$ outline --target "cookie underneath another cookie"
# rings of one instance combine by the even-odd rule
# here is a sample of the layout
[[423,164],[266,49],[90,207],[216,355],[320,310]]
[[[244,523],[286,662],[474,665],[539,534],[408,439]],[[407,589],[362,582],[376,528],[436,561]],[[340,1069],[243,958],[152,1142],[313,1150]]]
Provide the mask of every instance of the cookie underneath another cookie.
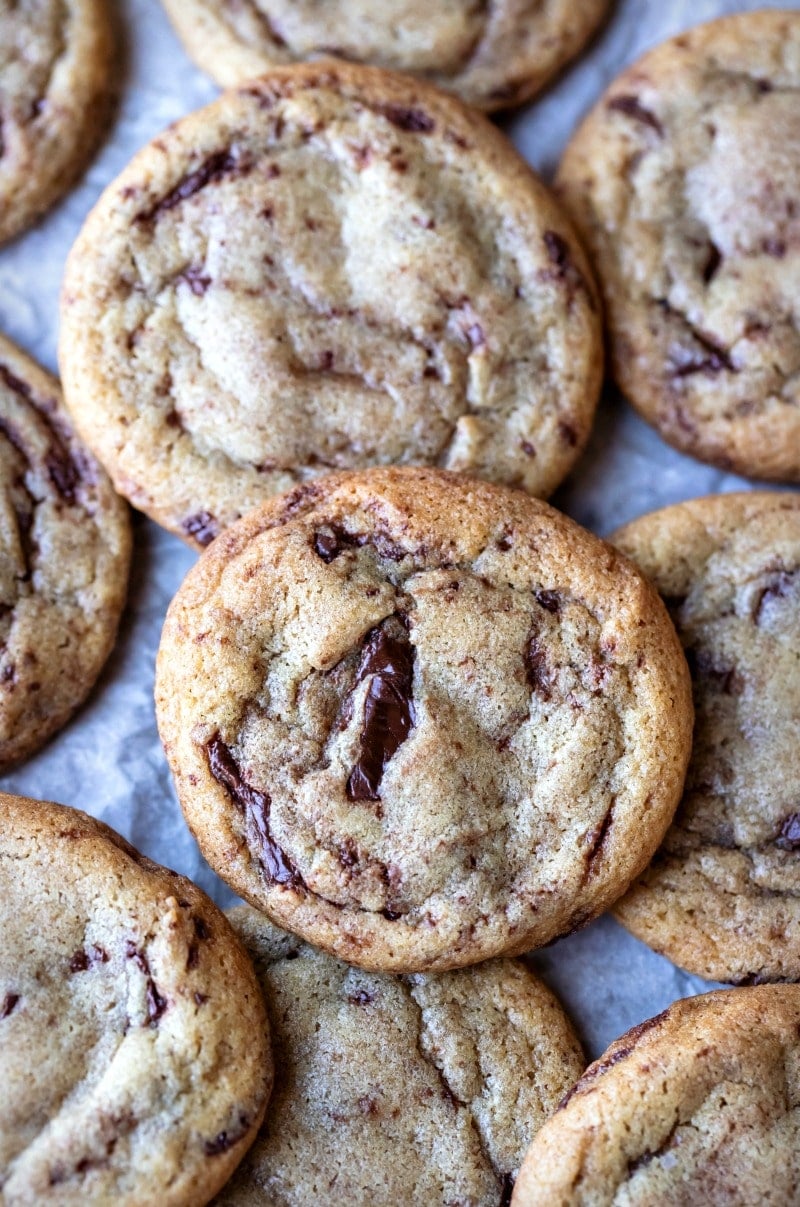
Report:
[[665,439],[680,449],[723,468],[757,478],[800,481],[800,208],[800,12],[775,10],[737,14],[688,31],[645,55],[613,83],[567,147],[557,184],[592,254],[606,300],[614,371],[623,392]]
[[277,69],[170,128],[139,154],[96,206],[71,254],[64,283],[60,358],[67,404],[84,439],[105,465],[120,492],[159,522],[199,546],[268,497],[332,470],[393,463],[432,464],[517,485],[542,496],[552,491],[574,464],[588,437],[603,375],[600,318],[585,258],[552,197],[497,129],[453,99],[418,81],[363,67],[329,63]]
[[156,692],[159,727],[185,814],[210,864],[241,895],[303,938],[356,965],[395,971],[444,970],[535,947],[588,922],[616,899],[652,857],[680,798],[690,748],[692,715],[688,669],[662,601],[628,561],[555,510],[523,494],[440,471],[396,468],[322,478],[258,509],[217,539],[190,572],[170,607],[159,651]]
[[250,962],[224,916],[193,883],[148,861],[109,828],[80,812],[50,803],[0,794],[0,1073],[4,1090],[0,1104],[0,1183],[5,1206],[103,1204],[202,1207],[226,1181],[255,1137],[269,1094],[272,1066],[264,1006]]
[[58,199],[84,167],[103,130],[111,72],[112,37],[106,0],[26,0],[25,4],[3,3],[0,13],[0,244],[24,230]]
[[651,866],[616,908],[617,916],[635,935],[695,974],[722,981],[800,980],[800,748],[798,741],[800,717],[800,494],[755,493],[708,497],[673,506],[635,520],[611,539],[649,576],[669,606],[692,669],[696,717],[694,745],[684,797],[673,824]]
[[0,771],[33,753],[69,719],[91,690],[112,647],[126,596],[131,540],[127,506],[114,492],[103,470],[75,437],[62,405],[58,383],[0,335]]
[[279,65],[324,55],[420,75],[480,109],[492,110],[521,104],[541,90],[556,72],[582,49],[607,12],[610,0],[495,0],[491,5],[452,0],[328,0],[325,4],[309,0],[163,0],[166,10],[191,55],[223,86],[236,86]]
[[254,961],[267,1003],[276,1069],[275,1088],[261,1132],[233,1180],[214,1201],[221,1207],[247,1207],[277,1203],[285,1207],[340,1207],[386,1207],[468,1203],[476,1207],[495,1207],[507,1201],[528,1142],[584,1069],[579,1044],[553,995],[519,962],[504,959],[450,974],[395,977],[351,969],[272,926],[263,916],[245,906],[228,916]]
[[588,1070],[535,1139],[526,1157],[512,1199],[513,1207],[609,1207],[613,1204],[647,1207],[702,1204],[706,1207],[790,1207],[800,1200],[800,986],[768,986],[717,992],[674,1003],[668,1011],[632,1029],[612,1045]]

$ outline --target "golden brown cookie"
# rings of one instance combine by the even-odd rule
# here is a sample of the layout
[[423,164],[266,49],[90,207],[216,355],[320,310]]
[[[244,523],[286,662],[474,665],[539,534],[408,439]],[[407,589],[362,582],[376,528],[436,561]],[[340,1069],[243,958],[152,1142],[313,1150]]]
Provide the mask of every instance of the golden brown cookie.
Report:
[[326,64],[279,69],[179,123],[142,151],[100,201],[71,254],[64,289],[60,357],[67,401],[76,423],[124,495],[167,527],[199,546],[264,499],[331,470],[391,463],[436,464],[549,494],[580,455],[591,425],[603,370],[599,318],[583,255],[552,197],[494,126],[428,85],[360,66]]
[[556,1000],[520,961],[499,960],[451,973],[397,977],[354,969],[281,932],[256,911],[244,906],[228,915],[253,960],[267,1004],[276,1070],[275,1089],[260,1133],[236,1175],[215,1200],[217,1207],[257,1207],[276,1202],[285,1207],[341,1207],[384,1207],[468,1203],[476,1207],[494,1207],[507,1200],[529,1141],[581,1073],[585,1063],[571,1027]]
[[127,506],[114,492],[104,472],[74,434],[63,407],[58,383],[0,334],[0,771],[34,752],[67,721],[92,689],[113,645],[126,596],[131,540]]
[[583,924],[609,906],[645,865],[659,844],[680,796],[690,746],[692,713],[688,672],[674,629],[656,593],[624,558],[551,508],[523,494],[436,470],[388,469],[322,478],[260,508],[215,541],[188,576],[169,610],[159,653],[156,691],[159,726],[185,815],[211,865],[239,893],[284,926],[331,953],[363,967],[402,971],[454,968],[500,954],[519,953]]
[[790,1207],[800,1202],[800,986],[765,986],[716,992],[677,1002],[669,1010],[629,1031],[592,1064],[552,1118],[537,1135],[525,1159],[512,1199],[512,1207],[604,1207],[619,1204],[641,1207],[689,1207],[701,1203],[709,1207]]
[[687,654],[692,675],[696,716],[694,747],[683,800],[673,825],[651,866],[616,908],[618,918],[640,938],[694,974],[721,981],[800,980],[800,753],[797,740],[800,712],[800,494],[756,493],[708,497],[672,506],[636,520],[611,538],[653,581],[667,603]]
[[200,1207],[225,1183],[254,1139],[265,1109],[272,1075],[267,1019],[252,965],[224,916],[192,882],[145,859],[109,828],[78,811],[55,804],[0,794],[0,906],[3,940],[0,949],[0,1067],[4,1092],[0,1106],[0,1195],[4,1206],[113,1204]]
[[27,228],[59,198],[86,165],[104,127],[112,59],[112,37],[106,0],[5,0],[0,3],[0,244]]
[[614,373],[622,389],[643,416],[675,447],[726,469],[757,478],[800,481],[800,338],[797,301],[800,285],[800,12],[776,9],[735,15],[693,29],[650,52],[613,83],[569,144],[559,174],[558,187],[594,258],[607,305]]
[[493,110],[523,103],[542,89],[564,64],[580,52],[607,12],[610,0],[496,0],[492,3],[451,0],[333,0],[321,5],[316,0],[163,0],[166,10],[193,59],[224,87],[236,86],[277,66],[327,55],[418,75],[481,109]]

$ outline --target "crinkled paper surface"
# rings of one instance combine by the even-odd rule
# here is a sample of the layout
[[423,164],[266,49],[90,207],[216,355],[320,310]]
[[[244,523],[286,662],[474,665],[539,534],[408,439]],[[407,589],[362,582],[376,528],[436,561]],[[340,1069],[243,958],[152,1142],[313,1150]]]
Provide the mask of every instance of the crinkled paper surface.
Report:
[[[183,822],[157,735],[152,698],[155,657],[166,607],[196,555],[142,516],[136,516],[132,588],[119,642],[93,695],[71,724],[36,757],[1,781],[3,789],[78,806],[110,823],[149,856],[188,875],[226,906],[234,898],[205,864]],[[121,51],[119,112],[105,144],[83,181],[37,228],[0,250],[0,327],[53,371],[56,366],[58,294],[65,258],[82,222],[103,187],[121,171],[136,150],[175,119],[213,99],[218,89],[188,61],[157,0],[108,0],[115,6]],[[669,448],[613,393],[604,400],[589,451],[553,502],[591,529],[604,536],[620,524],[657,507],[702,494],[746,488],[743,480],[703,466]],[[649,951],[608,917],[538,953],[531,960],[567,1006],[591,1058],[620,1033],[681,997],[710,987]],[[541,99],[504,122],[505,128],[534,167],[549,180],[572,128],[610,80],[645,49],[703,19],[762,7],[757,1],[730,3],[714,0],[617,0],[610,20],[585,57]],[[782,7],[800,8],[799,0]]]

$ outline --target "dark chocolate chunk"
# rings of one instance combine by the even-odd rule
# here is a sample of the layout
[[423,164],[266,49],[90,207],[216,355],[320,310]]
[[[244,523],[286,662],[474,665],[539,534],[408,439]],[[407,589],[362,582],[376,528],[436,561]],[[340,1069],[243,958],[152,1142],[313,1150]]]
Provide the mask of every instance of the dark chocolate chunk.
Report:
[[349,994],[347,999],[350,1003],[364,1007],[370,1004],[375,1000],[374,996],[362,988],[354,993]]
[[186,535],[193,537],[203,546],[209,545],[218,534],[219,530],[216,519],[209,513],[204,511],[185,519],[181,526]]
[[571,259],[568,245],[565,239],[556,232],[548,229],[543,236],[549,259],[558,271],[560,276],[564,277],[571,265]]
[[538,604],[547,611],[552,614],[559,614],[561,606],[561,597],[555,592],[547,590],[543,590],[536,593],[536,599]]
[[600,825],[595,828],[587,837],[587,841],[589,849],[586,858],[585,880],[593,874],[597,862],[601,856],[609,833],[613,824],[614,812],[612,804]]
[[708,254],[703,271],[703,279],[706,284],[710,283],[717,273],[722,263],[723,259],[721,252],[712,241],[709,245]]
[[800,813],[793,813],[784,819],[779,836],[775,839],[775,845],[783,850],[792,851],[800,850]]
[[355,687],[370,678],[370,683],[365,703],[359,760],[352,770],[347,782],[347,798],[356,801],[379,801],[381,780],[385,768],[407,738],[416,721],[413,697],[413,672],[415,651],[404,628],[399,635],[392,635],[385,623],[370,632],[367,637],[356,679]]
[[15,993],[7,993],[0,1005],[0,1020],[8,1017],[14,1010],[20,1000],[20,995]]
[[394,125],[404,131],[416,133],[431,133],[435,127],[435,122],[429,115],[420,109],[403,107],[390,104],[377,106],[377,111],[385,117]]
[[207,1156],[214,1156],[222,1154],[228,1151],[242,1140],[248,1133],[250,1129],[250,1123],[248,1117],[242,1113],[239,1118],[239,1126],[235,1131],[224,1130],[212,1139],[204,1142],[204,1151]]
[[132,941],[128,940],[126,944],[126,957],[132,960],[144,975],[146,980],[146,997],[149,1021],[151,1026],[155,1026],[168,1007],[168,1002],[159,991],[152,976],[148,960],[144,953],[140,951]]
[[609,101],[607,106],[610,111],[621,113],[646,126],[655,131],[661,138],[664,134],[664,130],[661,122],[656,115],[642,105],[637,95],[622,95],[613,98]]
[[291,861],[271,835],[269,818],[271,803],[269,795],[254,788],[245,781],[230,750],[218,733],[205,747],[211,773],[217,781],[228,793],[243,812],[253,836],[259,845],[262,866],[271,880],[278,884],[301,888],[305,887],[302,877]]
[[506,1174],[503,1179],[503,1182],[499,1207],[507,1207],[511,1204],[515,1181],[513,1174]]
[[753,619],[756,624],[760,624],[763,611],[774,600],[787,597],[797,580],[797,570],[780,570],[766,588],[761,591],[753,611]]
[[198,193],[209,184],[215,183],[227,176],[244,170],[244,166],[236,155],[229,150],[223,150],[210,155],[199,168],[188,175],[167,195],[148,209],[139,213],[133,220],[138,223],[149,223],[164,212],[169,211]]
[[525,654],[526,675],[528,683],[532,690],[546,700],[551,698],[554,675],[547,661],[546,655],[539,643],[535,633],[530,636]]

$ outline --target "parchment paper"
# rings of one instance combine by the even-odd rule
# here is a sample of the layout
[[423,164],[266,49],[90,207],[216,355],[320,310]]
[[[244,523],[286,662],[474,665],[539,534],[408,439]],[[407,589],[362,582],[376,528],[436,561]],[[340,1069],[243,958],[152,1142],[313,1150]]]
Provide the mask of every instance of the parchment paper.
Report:
[[[235,899],[204,863],[182,819],[156,729],[152,699],[155,656],[167,604],[196,556],[180,542],[137,514],[131,593],[118,644],[92,697],[70,725],[22,768],[0,779],[2,789],[78,806],[111,824],[150,857],[190,876],[225,906]],[[119,109],[104,147],[83,181],[41,225],[0,251],[0,328],[52,370],[56,369],[58,294],[65,256],[100,190],[118,174],[136,150],[175,119],[212,100],[218,89],[189,62],[156,0],[108,0],[115,7],[121,51]],[[711,987],[671,966],[606,917],[582,932],[533,955],[532,963],[562,998],[592,1059],[626,1029],[663,1009],[675,999]],[[712,492],[746,488],[747,482],[704,466],[670,449],[613,393],[605,398],[588,453],[553,502],[592,530],[604,535],[620,524],[658,506]],[[762,7],[756,0],[734,3],[709,0],[618,0],[607,24],[588,52],[543,98],[501,123],[531,163],[549,180],[573,126],[617,72],[648,47],[700,21],[723,14]],[[799,0],[782,7],[800,8]]]

